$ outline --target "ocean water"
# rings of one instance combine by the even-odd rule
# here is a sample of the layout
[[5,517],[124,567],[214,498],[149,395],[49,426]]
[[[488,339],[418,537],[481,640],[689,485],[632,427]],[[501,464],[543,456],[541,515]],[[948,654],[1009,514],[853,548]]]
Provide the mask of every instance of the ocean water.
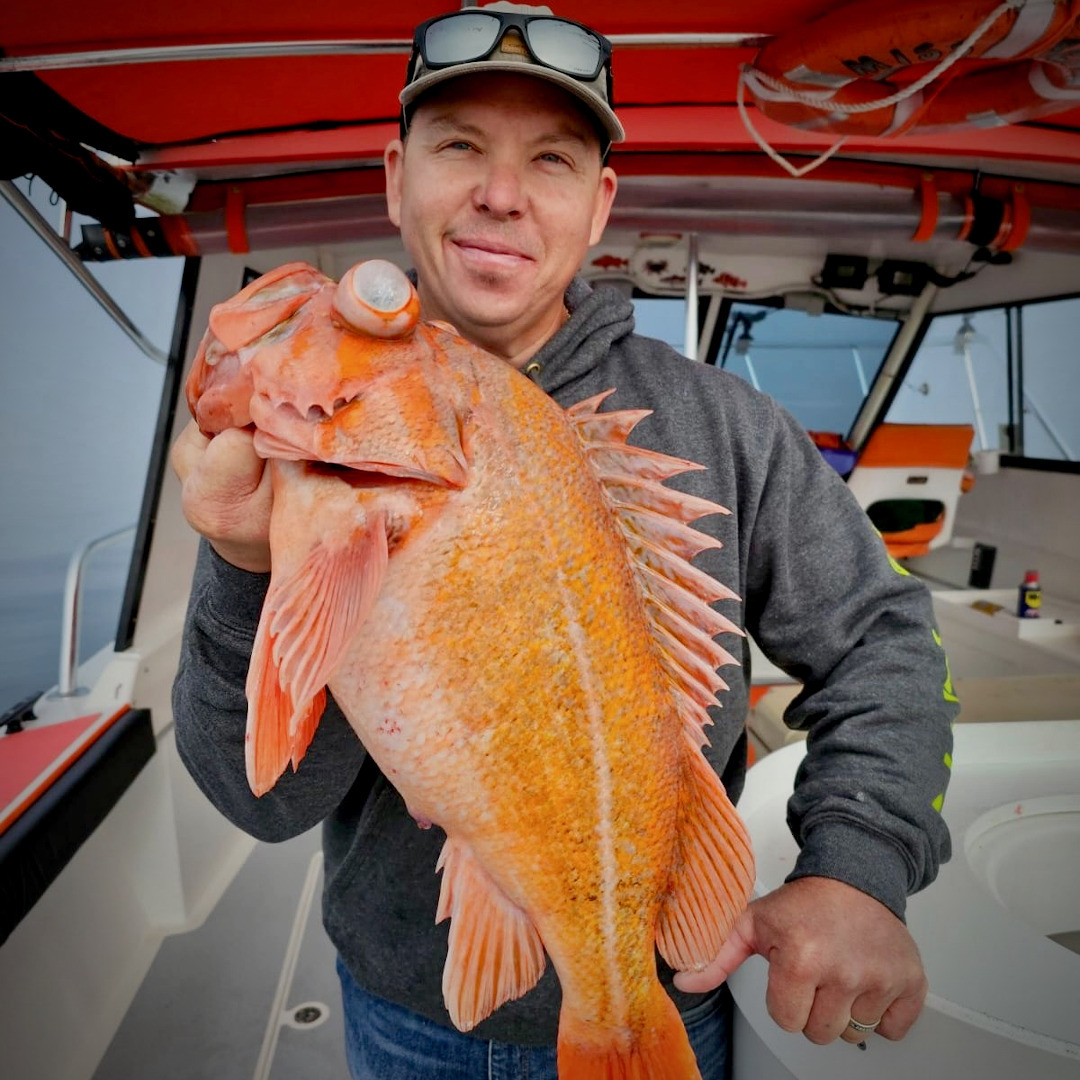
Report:
[[[3,629],[0,656],[0,713],[18,701],[53,687],[58,682],[63,612],[63,598],[69,558],[55,554],[42,556],[0,560],[0,625]],[[79,659],[84,660],[114,640],[127,576],[131,549],[130,541],[121,541],[91,554],[85,563],[80,622]]]

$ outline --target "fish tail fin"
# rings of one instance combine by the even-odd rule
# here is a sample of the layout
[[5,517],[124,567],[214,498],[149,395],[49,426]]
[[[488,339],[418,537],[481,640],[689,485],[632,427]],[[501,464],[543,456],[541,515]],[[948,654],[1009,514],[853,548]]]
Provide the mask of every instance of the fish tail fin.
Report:
[[560,1023],[557,1052],[557,1066],[560,1080],[701,1080],[695,1056],[676,1006],[658,982],[647,1006],[648,1013],[634,1035],[613,1029],[609,1041],[598,1041],[595,1026],[568,1017],[564,1009]]

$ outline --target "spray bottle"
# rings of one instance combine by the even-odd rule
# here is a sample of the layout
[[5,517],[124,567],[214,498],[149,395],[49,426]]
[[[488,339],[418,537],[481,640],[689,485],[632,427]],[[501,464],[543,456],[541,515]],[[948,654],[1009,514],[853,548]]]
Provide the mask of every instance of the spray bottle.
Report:
[[1038,571],[1030,570],[1025,573],[1023,581],[1019,588],[1019,595],[1017,613],[1020,618],[1039,618],[1042,599],[1042,591]]

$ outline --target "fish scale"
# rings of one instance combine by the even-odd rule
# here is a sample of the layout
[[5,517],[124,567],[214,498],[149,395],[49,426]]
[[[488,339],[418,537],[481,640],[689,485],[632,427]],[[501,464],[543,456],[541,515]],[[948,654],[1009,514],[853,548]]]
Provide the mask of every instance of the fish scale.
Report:
[[[444,325],[418,322],[415,293],[389,264],[353,268],[338,285],[295,263],[268,274],[266,296],[255,282],[214,317],[243,363],[220,363],[224,343],[208,331],[188,385],[189,402],[207,433],[250,410],[273,479],[272,575],[249,671],[248,769],[254,793],[267,791],[289,764],[298,769],[322,712],[325,686],[420,825],[438,824],[446,833],[437,919],[451,919],[443,992],[451,1022],[468,1031],[503,1003],[530,991],[550,959],[562,987],[558,1058],[560,1080],[626,1077],[685,1080],[699,1075],[679,1015],[656,976],[656,948],[675,967],[700,969],[715,955],[748,898],[754,868],[745,829],[700,750],[721,681],[714,668],[734,660],[711,637],[738,629],[707,603],[733,594],[687,561],[714,542],[688,523],[723,508],[662,486],[661,480],[698,466],[627,445],[626,438],[645,410],[601,410],[606,393],[564,411],[513,367],[467,343]],[[344,398],[329,416],[310,417],[295,405],[310,400],[312,384],[328,402]],[[293,332],[275,334],[275,304]],[[389,295],[404,306],[390,311],[377,307]]]

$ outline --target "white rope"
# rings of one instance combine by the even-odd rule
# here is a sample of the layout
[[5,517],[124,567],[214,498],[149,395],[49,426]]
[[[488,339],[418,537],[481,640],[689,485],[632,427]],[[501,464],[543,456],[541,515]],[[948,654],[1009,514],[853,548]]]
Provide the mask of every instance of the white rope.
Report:
[[843,103],[832,100],[836,90],[814,91],[801,91],[793,88],[783,80],[775,78],[749,65],[744,65],[740,74],[740,81],[745,80],[754,94],[764,99],[800,103],[819,110],[846,115],[868,112],[898,104],[910,98],[944,74],[970,51],[1000,17],[1010,10],[1023,7],[1029,0],[1004,0],[961,44],[958,48],[910,86],[887,97],[867,102]]
[[813,161],[801,167],[797,167],[775,150],[753,125],[745,105],[744,94],[744,81],[741,73],[737,85],[737,107],[744,126],[760,147],[769,157],[794,177],[801,177],[817,168],[841,148],[847,140],[846,136],[839,139],[835,144]]
[[782,80],[774,78],[749,65],[742,65],[737,84],[737,107],[744,126],[764,153],[794,177],[802,177],[819,167],[845,144],[847,136],[842,137],[820,156],[804,166],[796,167],[773,148],[754,126],[745,105],[744,92],[746,85],[760,99],[800,103],[824,112],[843,114],[852,114],[873,111],[906,101],[942,75],[969,52],[999,18],[1009,10],[1022,8],[1029,0],[1004,0],[961,44],[957,49],[914,83],[891,96],[873,101],[847,104],[834,101],[835,90],[813,91],[797,91]]

